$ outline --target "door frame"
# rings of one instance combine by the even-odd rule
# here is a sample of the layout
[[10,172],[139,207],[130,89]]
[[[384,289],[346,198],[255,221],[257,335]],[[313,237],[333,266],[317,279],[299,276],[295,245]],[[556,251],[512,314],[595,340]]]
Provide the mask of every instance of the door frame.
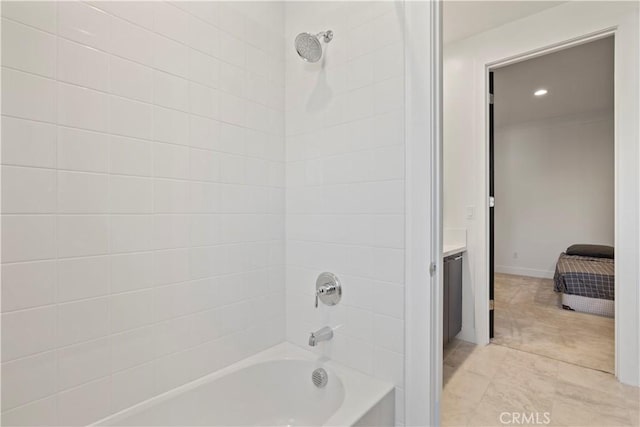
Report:
[[[539,46],[525,50],[507,49],[500,55],[483,54],[478,59],[482,75],[479,87],[483,88],[482,106],[477,109],[484,117],[478,121],[484,145],[484,153],[481,194],[483,217],[479,232],[479,281],[474,303],[475,309],[476,343],[489,344],[489,243],[490,235],[489,218],[488,151],[489,147],[488,120],[488,97],[489,71],[501,67],[609,36],[615,36],[615,72],[614,109],[615,143],[615,242],[616,252],[615,307],[615,375],[621,382],[633,385],[640,384],[640,374],[637,362],[640,355],[640,270],[638,265],[640,233],[640,179],[637,169],[640,156],[637,118],[640,114],[638,73],[640,68],[638,51],[630,48],[640,33],[637,13],[600,17],[589,16],[574,26],[579,27],[572,37],[567,37],[563,27],[559,27],[559,34],[543,35],[533,44]],[[631,283],[636,285],[621,287],[620,283]],[[552,11],[563,6],[547,10]],[[573,6],[568,4],[565,9]]]
[[[520,62],[543,56],[608,37],[615,36],[615,28],[601,31],[551,46],[544,47],[532,52],[508,58],[503,61],[499,60],[485,65],[487,84],[486,124],[487,132],[485,152],[487,153],[486,184],[487,203],[485,209],[487,221],[486,233],[487,249],[487,267],[488,274],[487,278],[488,288],[487,292],[489,304],[487,343],[493,338],[493,320],[494,310],[491,306],[492,294],[492,287],[494,283],[495,265],[495,223],[494,219],[495,209],[492,213],[489,201],[493,190],[491,184],[495,185],[495,167],[494,160],[495,152],[493,147],[495,135],[495,106],[489,102],[492,92],[495,88],[492,75],[495,70]],[[478,334],[485,333],[484,328],[478,328]],[[614,190],[617,198],[618,190],[616,183]],[[618,312],[616,298],[614,311]],[[614,212],[614,227],[616,222],[616,216]],[[615,156],[617,156],[617,148],[614,148]],[[614,122],[615,118],[615,100],[614,102]],[[614,289],[618,286],[617,278]],[[617,205],[614,210],[617,211]]]

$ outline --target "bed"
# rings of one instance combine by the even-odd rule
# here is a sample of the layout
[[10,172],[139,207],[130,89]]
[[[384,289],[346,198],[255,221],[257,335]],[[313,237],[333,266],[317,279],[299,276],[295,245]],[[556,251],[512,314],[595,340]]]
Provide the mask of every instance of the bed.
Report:
[[610,317],[614,317],[614,302],[615,264],[612,247],[596,245],[573,245],[560,255],[557,263],[554,278],[554,290],[561,294],[562,308]]

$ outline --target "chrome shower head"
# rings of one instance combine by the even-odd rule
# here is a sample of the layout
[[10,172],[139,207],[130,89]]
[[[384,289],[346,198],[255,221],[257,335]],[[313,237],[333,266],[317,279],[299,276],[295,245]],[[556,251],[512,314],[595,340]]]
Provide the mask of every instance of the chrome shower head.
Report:
[[323,51],[322,50],[322,46],[320,40],[321,36],[325,43],[329,43],[333,37],[333,32],[330,30],[319,33],[315,35],[305,32],[298,35],[295,39],[295,46],[297,54],[304,60],[313,63],[321,59]]

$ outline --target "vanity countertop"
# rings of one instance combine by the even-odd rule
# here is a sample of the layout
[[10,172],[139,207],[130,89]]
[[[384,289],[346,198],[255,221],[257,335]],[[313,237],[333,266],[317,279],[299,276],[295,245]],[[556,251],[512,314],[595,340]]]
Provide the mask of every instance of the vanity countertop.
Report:
[[443,257],[447,257],[458,253],[465,252],[466,250],[466,245],[462,243],[445,243],[443,246]]

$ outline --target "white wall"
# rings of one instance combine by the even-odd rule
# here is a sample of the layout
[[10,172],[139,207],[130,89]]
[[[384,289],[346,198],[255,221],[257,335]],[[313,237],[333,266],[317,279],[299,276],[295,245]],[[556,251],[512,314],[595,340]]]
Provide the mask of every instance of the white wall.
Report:
[[2,424],[83,425],[284,340],[284,67],[282,47],[283,7],[278,3],[144,3],[4,2],[2,10]]
[[[402,33],[402,3],[384,2],[310,3],[286,3],[286,26],[285,55],[287,67],[286,108],[287,187],[287,340],[306,348],[310,332],[328,324],[337,328],[333,341],[320,345],[316,350],[365,373],[392,381],[397,387],[397,422],[403,422],[404,296],[404,73]],[[298,58],[291,44],[295,35],[303,31],[318,32],[329,29],[334,30],[334,39],[325,49],[323,62],[309,65]],[[313,308],[315,280],[323,270],[338,274],[344,289],[343,301],[337,306]]]
[[[604,111],[598,113],[559,117],[531,123],[515,123],[496,129],[494,146],[495,176],[495,272],[553,278],[558,255],[573,243],[614,244],[614,125],[612,112]],[[510,87],[501,84],[499,69],[494,74],[496,99]],[[496,104],[496,115],[501,113]]]
[[[463,338],[484,344],[488,342],[488,238],[488,211],[486,139],[487,134],[485,109],[487,88],[486,65],[525,54],[532,54],[543,48],[556,45],[607,29],[616,28],[615,52],[626,52],[615,57],[616,101],[615,135],[617,196],[616,201],[616,272],[618,285],[616,291],[618,317],[632,320],[617,323],[617,374],[621,381],[636,385],[640,383],[638,360],[640,352],[640,305],[638,279],[639,236],[638,221],[640,210],[638,201],[639,183],[637,163],[640,159],[638,147],[638,85],[639,65],[637,43],[639,32],[637,4],[624,2],[568,2],[540,13],[446,46],[444,56],[444,228],[466,228],[468,232],[467,256],[463,279]],[[474,218],[467,218],[467,207],[474,207]]]

